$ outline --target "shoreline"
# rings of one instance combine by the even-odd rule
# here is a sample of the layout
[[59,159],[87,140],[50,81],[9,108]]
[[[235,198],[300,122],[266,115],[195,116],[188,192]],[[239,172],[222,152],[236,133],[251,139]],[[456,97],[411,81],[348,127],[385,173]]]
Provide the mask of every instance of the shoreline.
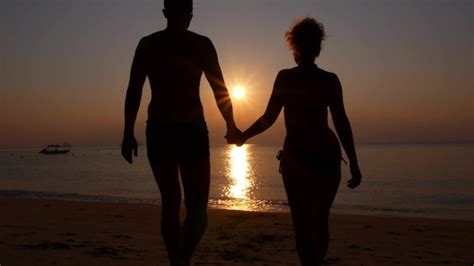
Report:
[[[73,193],[63,193],[22,190],[0,190],[0,198],[11,198],[41,200],[47,200],[82,203],[101,203],[122,204],[145,205],[154,205],[161,206],[161,199],[157,198],[150,198],[128,197],[118,196],[96,195],[89,195]],[[442,217],[438,215],[426,215],[430,212],[424,210],[406,209],[407,210],[393,209],[376,210],[377,208],[358,209],[347,211],[340,208],[349,209],[349,206],[342,207],[336,203],[332,208],[331,213],[339,215],[357,215],[383,217],[419,218],[434,219],[454,221],[469,221],[474,222],[474,219],[450,217]],[[290,213],[289,207],[287,202],[283,200],[259,200],[262,202],[268,202],[266,210],[242,210],[226,208],[227,204],[218,203],[227,199],[213,198],[209,199],[209,209],[236,211],[240,211],[254,213]],[[181,206],[184,207],[184,202]]]
[[[167,265],[166,252],[162,240],[159,226],[160,212],[160,205],[86,202],[73,202],[52,200],[0,197],[0,210],[3,215],[0,221],[0,264],[8,265]],[[331,214],[331,241],[328,256],[333,265],[430,265],[434,264],[469,265],[474,262],[474,255],[471,249],[474,238],[474,221],[468,221],[405,217],[340,214]],[[193,264],[228,265],[298,265],[294,244],[294,237],[290,214],[236,211],[217,209],[209,209],[209,226],[193,258]]]

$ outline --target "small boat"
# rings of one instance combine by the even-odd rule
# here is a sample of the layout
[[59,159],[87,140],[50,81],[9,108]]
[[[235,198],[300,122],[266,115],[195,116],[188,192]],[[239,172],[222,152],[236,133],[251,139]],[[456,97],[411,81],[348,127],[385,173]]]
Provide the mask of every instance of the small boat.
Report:
[[52,154],[67,154],[70,150],[67,146],[55,145],[48,145],[46,148],[42,149],[39,153],[47,155]]

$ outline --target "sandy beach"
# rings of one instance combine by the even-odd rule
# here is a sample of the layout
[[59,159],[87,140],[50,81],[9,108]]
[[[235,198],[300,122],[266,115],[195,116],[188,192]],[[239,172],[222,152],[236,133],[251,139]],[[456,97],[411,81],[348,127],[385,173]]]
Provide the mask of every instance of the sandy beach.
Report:
[[[1,266],[19,265],[167,265],[166,252],[160,236],[160,207],[153,205],[142,205],[103,203],[85,203],[0,197],[0,208],[2,215],[0,221],[0,262]],[[334,214],[331,218],[331,239],[329,261],[334,265],[470,265],[474,262],[474,222],[417,218],[386,217]],[[209,214],[209,227],[193,259],[193,265],[298,265],[294,244],[291,220],[289,213],[256,213],[210,209]]]

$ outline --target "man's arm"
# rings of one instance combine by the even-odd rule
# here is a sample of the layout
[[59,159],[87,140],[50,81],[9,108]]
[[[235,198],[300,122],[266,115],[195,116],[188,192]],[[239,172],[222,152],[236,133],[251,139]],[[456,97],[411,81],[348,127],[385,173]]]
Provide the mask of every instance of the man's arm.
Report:
[[206,55],[205,62],[204,73],[212,89],[219,109],[226,123],[227,127],[227,133],[226,137],[228,140],[228,142],[232,142],[240,133],[235,124],[233,113],[233,109],[231,99],[229,95],[228,90],[225,84],[221,69],[219,64],[218,59],[217,53],[211,41],[207,39],[208,43],[205,47],[206,50],[205,55]]
[[144,43],[142,38],[137,46],[132,64],[130,75],[130,78],[127,90],[125,104],[125,119],[124,134],[121,151],[123,156],[129,163],[133,163],[132,156],[132,151],[136,157],[137,155],[137,143],[134,134],[134,127],[140,104],[143,87],[146,77],[145,64]]

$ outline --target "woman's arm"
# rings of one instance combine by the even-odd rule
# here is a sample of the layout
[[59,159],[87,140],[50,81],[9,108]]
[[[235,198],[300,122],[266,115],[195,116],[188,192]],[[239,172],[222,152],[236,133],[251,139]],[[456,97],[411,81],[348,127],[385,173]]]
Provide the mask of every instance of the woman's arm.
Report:
[[336,131],[348,158],[350,162],[350,167],[352,178],[348,183],[349,188],[356,188],[360,183],[362,178],[358,164],[358,162],[354,144],[353,136],[351,126],[344,107],[342,92],[342,87],[338,77],[334,74],[336,94],[332,100],[329,106]]
[[239,147],[241,145],[248,139],[263,132],[273,125],[280,113],[283,106],[282,95],[283,79],[283,75],[281,70],[277,76],[274,85],[272,93],[265,112],[252,126],[245,131],[242,135],[241,143],[238,143]]

